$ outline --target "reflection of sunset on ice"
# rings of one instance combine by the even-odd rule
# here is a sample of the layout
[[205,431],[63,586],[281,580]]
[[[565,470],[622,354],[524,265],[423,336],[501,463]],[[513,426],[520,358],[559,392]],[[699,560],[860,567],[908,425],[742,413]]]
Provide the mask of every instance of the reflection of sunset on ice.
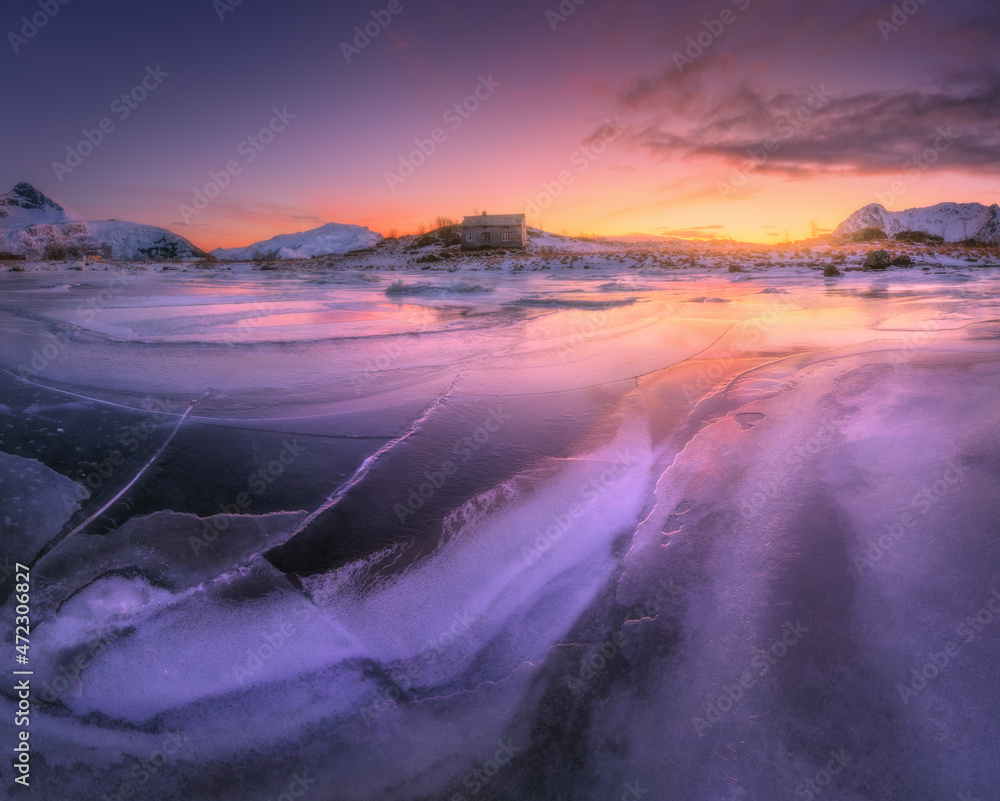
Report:
[[[185,743],[142,787],[154,799],[222,771],[234,792],[190,797],[271,798],[300,770],[324,788],[348,781],[352,798],[386,798],[393,782],[424,781],[428,797],[453,797],[469,778],[490,798],[547,769],[564,744],[538,728],[587,715],[576,737],[626,737],[629,753],[582,752],[591,769],[567,779],[582,795],[619,793],[616,778],[697,798],[703,785],[728,782],[711,755],[726,743],[743,743],[744,783],[771,770],[759,755],[769,742],[783,741],[796,778],[782,798],[816,781],[847,787],[859,776],[888,793],[910,774],[886,774],[880,745],[897,737],[896,717],[972,696],[990,708],[990,678],[977,667],[996,656],[978,612],[994,587],[992,545],[996,409],[983,401],[999,371],[991,333],[998,291],[992,271],[954,257],[955,246],[902,245],[936,266],[863,273],[858,264],[869,245],[801,245],[769,251],[752,246],[583,243],[553,239],[520,255],[456,255],[462,274],[388,264],[399,250],[356,255],[354,268],[256,272],[249,263],[119,273],[30,262],[2,299],[3,487],[31,486],[30,495],[6,494],[6,559],[50,549],[33,568],[33,667],[40,689],[32,725],[47,753],[34,774],[88,799],[88,789],[120,786],[122,759],[146,759],[170,731]],[[940,738],[958,731],[907,730],[908,758],[946,770]],[[226,767],[249,753],[267,753],[275,768],[258,791]],[[994,715],[961,724],[983,747],[969,747],[967,765],[984,760]],[[823,278],[822,264],[844,255],[842,277]],[[388,775],[373,762],[384,747],[397,756]],[[74,768],[85,749],[91,773],[81,781]],[[840,773],[828,769],[831,752],[849,756]],[[86,457],[63,449],[68,435]]]

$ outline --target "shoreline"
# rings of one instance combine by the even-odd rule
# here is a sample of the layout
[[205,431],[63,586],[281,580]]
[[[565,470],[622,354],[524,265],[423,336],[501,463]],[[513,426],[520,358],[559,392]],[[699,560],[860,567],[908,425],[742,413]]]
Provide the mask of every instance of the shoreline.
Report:
[[[875,273],[1000,267],[1000,247],[957,244],[921,245],[898,242],[797,244],[793,243],[773,246],[701,242],[639,243],[603,242],[568,238],[558,245],[531,246],[525,251],[463,251],[459,248],[430,245],[417,247],[402,240],[387,240],[370,249],[343,254],[292,260],[267,259],[227,261],[210,258],[165,259],[142,261],[110,260],[0,260],[0,273],[57,273],[117,271],[149,272],[244,273],[249,272],[312,273],[379,270],[412,273],[502,272],[507,273],[578,270],[680,272],[703,270],[736,273],[765,273],[774,268],[793,268],[821,273],[829,266],[844,272],[862,271]],[[893,266],[883,270],[867,270],[862,266],[868,254],[885,249],[891,257],[908,256],[913,262],[912,266]]]

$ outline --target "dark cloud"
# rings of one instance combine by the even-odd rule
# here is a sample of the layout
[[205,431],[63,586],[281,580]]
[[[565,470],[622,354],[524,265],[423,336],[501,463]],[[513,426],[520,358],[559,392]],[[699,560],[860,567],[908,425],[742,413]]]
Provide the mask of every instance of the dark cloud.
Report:
[[[926,153],[936,167],[977,174],[1000,172],[1000,51],[997,47],[1000,13],[999,4],[973,0],[955,4],[925,3],[905,20],[894,15],[893,5],[847,0],[816,15],[773,0],[758,0],[720,37],[689,63],[675,61],[676,49],[667,51],[660,71],[640,76],[618,88],[617,105],[625,132],[620,142],[663,159],[722,159],[739,168],[801,179],[837,174],[900,173]],[[684,36],[678,36],[673,47],[683,50]]]
[[719,157],[752,170],[803,178],[836,172],[893,173],[928,161],[937,167],[972,172],[1000,172],[1000,74],[981,71],[952,74],[934,86],[903,91],[831,92],[824,84],[791,92],[769,93],[746,85],[719,90],[702,104],[701,111],[678,120],[673,113],[647,117],[630,122],[623,139],[630,145],[664,157]]

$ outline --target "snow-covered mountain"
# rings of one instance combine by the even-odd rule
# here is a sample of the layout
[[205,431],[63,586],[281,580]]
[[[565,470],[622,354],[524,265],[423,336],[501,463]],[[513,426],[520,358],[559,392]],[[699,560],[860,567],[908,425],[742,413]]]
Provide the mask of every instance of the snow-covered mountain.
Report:
[[947,242],[959,242],[972,239],[991,244],[1000,244],[1000,208],[995,204],[989,207],[979,203],[943,203],[924,208],[913,208],[898,212],[890,212],[881,204],[873,203],[858,210],[836,228],[834,236],[845,237],[864,228],[870,227],[879,228],[891,236],[902,231],[919,231],[943,237]]
[[37,224],[69,222],[83,220],[81,216],[29,184],[21,181],[10,191],[0,195],[0,230],[22,228]]
[[106,221],[79,221],[32,225],[20,229],[0,230],[0,250],[23,255],[30,259],[38,260],[83,254],[87,252],[97,253],[116,260],[138,261],[150,259],[194,258],[207,255],[185,239],[163,228],[131,222],[110,220]]
[[329,223],[313,230],[289,234],[283,234],[244,247],[230,248],[217,248],[211,253],[221,259],[239,261],[250,259],[259,254],[264,255],[274,252],[277,259],[296,259],[335,254],[343,254],[371,247],[383,240],[382,235],[372,231],[367,227],[349,224]]
[[185,239],[163,228],[118,220],[89,221],[29,184],[21,182],[13,190],[0,196],[0,251],[15,253],[31,259],[61,258],[90,252],[114,259],[134,261],[152,259],[201,257],[207,255]]
[[974,232],[970,236],[981,242],[992,244],[1000,244],[1000,206],[993,204],[992,206],[986,207],[969,222],[969,230]]

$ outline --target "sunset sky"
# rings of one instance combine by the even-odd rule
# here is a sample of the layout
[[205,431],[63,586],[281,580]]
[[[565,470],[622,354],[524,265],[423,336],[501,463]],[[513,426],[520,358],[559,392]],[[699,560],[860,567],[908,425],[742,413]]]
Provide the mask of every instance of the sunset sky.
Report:
[[[120,218],[167,227],[203,248],[239,245],[333,221],[366,225],[384,234],[410,232],[442,215],[528,211],[530,222],[556,232],[724,237],[765,243],[833,227],[854,210],[877,199],[893,210],[947,201],[1000,203],[1000,6],[993,0],[909,0],[898,5],[857,0],[828,3],[751,0],[682,3],[512,0],[499,4],[396,0],[327,3],[290,0],[131,0],[127,2],[10,0],[0,15],[6,38],[0,69],[4,116],[0,192],[26,180],[91,219]],[[256,147],[248,140],[273,121],[277,131]],[[195,188],[219,195],[197,210]],[[78,149],[86,128],[99,144]],[[377,34],[366,43],[355,27]],[[147,88],[121,100],[146,78]]]

